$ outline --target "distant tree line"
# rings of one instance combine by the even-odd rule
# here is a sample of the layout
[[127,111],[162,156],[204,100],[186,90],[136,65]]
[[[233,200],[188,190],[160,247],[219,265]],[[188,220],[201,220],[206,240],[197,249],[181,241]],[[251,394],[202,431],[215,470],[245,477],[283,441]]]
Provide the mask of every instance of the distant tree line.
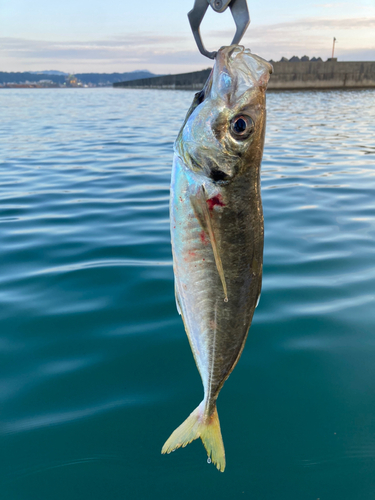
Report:
[[111,85],[116,82],[133,80],[143,78],[157,76],[152,73],[148,71],[133,71],[135,72],[121,73],[115,73],[109,74],[91,73],[75,74],[76,78],[84,84],[105,85]]

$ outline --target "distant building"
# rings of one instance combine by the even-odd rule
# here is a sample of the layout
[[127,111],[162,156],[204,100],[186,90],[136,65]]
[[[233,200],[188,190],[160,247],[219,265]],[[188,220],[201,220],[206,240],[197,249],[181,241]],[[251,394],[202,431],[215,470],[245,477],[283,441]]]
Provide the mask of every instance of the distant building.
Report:
[[70,74],[66,77],[65,82],[67,87],[81,87],[83,86],[81,81],[74,75],[72,74]]

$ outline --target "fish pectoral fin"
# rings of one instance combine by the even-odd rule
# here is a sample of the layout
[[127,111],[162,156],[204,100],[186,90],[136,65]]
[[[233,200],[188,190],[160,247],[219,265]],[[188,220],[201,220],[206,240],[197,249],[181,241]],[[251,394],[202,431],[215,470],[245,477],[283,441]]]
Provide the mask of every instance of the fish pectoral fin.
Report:
[[212,415],[208,416],[204,414],[204,405],[203,401],[178,428],[171,435],[162,448],[162,454],[169,453],[178,448],[187,446],[192,441],[200,437],[205,447],[209,459],[216,465],[217,469],[223,472],[225,468],[225,454],[218,415],[216,406]]
[[207,204],[206,191],[203,184],[194,196],[193,194],[190,198],[195,214],[200,223],[202,227],[208,235],[210,240],[213,251],[215,262],[222,284],[225,298],[223,299],[227,303],[228,299],[226,282],[222,264],[212,224],[211,217]]
[[202,192],[200,189],[197,194],[196,192],[195,194],[190,196],[190,201],[194,211],[194,213],[200,225],[204,231],[208,234],[208,231],[205,211],[204,210],[206,203],[205,199],[204,201],[204,205],[203,206],[202,199]]

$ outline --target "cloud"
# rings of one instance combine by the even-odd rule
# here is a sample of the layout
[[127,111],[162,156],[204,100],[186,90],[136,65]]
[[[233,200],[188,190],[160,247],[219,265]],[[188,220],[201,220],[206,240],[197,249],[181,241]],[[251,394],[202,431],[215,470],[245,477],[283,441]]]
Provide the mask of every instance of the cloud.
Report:
[[[69,59],[95,58],[99,59],[121,55],[127,60],[133,60],[146,55],[155,56],[169,53],[178,52],[179,45],[186,40],[182,37],[169,37],[153,35],[130,35],[126,37],[115,37],[106,40],[78,41],[56,41],[30,40],[18,38],[0,38],[0,51],[4,56],[44,58]],[[177,47],[177,51],[172,49],[173,46]]]
[[[105,39],[84,41],[64,40],[58,41],[38,40],[4,37],[0,39],[0,53],[4,62],[3,68],[9,67],[21,71],[29,69],[36,70],[48,64],[66,70],[79,72],[81,67],[88,71],[129,71],[134,69],[149,68],[160,73],[189,71],[209,66],[211,62],[199,54],[192,36],[187,34],[173,36],[145,32],[143,33],[130,33],[124,36],[115,36]],[[330,18],[311,18],[265,25],[250,26],[242,42],[267,59],[277,60],[282,56],[303,55],[330,57],[333,36],[337,37],[337,54],[341,60],[375,60],[375,18],[369,17],[340,19]],[[206,47],[213,50],[224,43],[230,43],[233,31],[209,31],[205,36]]]
[[301,56],[305,54],[312,56],[330,57],[333,36],[337,37],[336,54],[343,60],[349,53],[354,61],[363,59],[363,54],[366,54],[366,60],[375,60],[375,18],[330,19],[326,18],[301,19],[293,22],[286,22],[262,26],[249,27],[243,41],[247,45],[267,58],[277,59],[283,55],[287,57],[294,55]]
[[[204,68],[208,65],[206,59],[199,54],[193,42],[185,37],[159,36],[152,34],[131,34],[124,37],[117,36],[106,40],[95,40],[83,42],[79,41],[58,41],[29,40],[17,38],[0,38],[0,52],[3,60],[12,61],[21,61],[24,69],[20,70],[34,69],[35,65],[44,65],[48,64],[79,67],[79,64],[104,66],[114,66],[113,71],[119,70],[124,71],[152,65],[162,66],[185,65],[194,67],[204,62]],[[99,66],[95,71],[100,71]]]
[[[275,41],[279,40],[281,36],[292,43],[296,42],[294,35],[298,34],[303,35],[310,31],[314,36],[318,36],[323,31],[335,32],[335,30],[344,31],[361,31],[365,30],[365,36],[368,37],[368,43],[374,42],[375,17],[373,18],[354,18],[340,19],[318,18],[301,19],[299,20],[272,24],[270,25],[260,25],[254,26],[250,25],[244,39],[268,41]],[[211,31],[209,36],[217,38],[225,36],[229,37],[232,33],[228,30],[224,32]],[[346,36],[351,38],[354,35],[347,33]]]
[[[289,29],[297,30],[298,29],[302,30],[309,29],[359,29],[368,28],[370,29],[375,27],[375,18],[361,17],[363,18],[345,18],[341,19],[337,18],[322,18],[318,17],[316,18],[307,18],[294,21],[273,24],[268,26],[269,29],[273,31]],[[255,29],[261,30],[262,26],[259,26]]]

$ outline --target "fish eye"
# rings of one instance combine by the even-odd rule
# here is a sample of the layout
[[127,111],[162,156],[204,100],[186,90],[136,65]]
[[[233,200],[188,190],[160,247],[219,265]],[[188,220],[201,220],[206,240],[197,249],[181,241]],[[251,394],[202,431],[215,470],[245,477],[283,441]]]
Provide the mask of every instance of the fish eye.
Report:
[[253,133],[254,129],[254,123],[252,119],[248,116],[244,115],[240,115],[232,119],[230,125],[230,130],[233,137],[240,140],[245,139]]

